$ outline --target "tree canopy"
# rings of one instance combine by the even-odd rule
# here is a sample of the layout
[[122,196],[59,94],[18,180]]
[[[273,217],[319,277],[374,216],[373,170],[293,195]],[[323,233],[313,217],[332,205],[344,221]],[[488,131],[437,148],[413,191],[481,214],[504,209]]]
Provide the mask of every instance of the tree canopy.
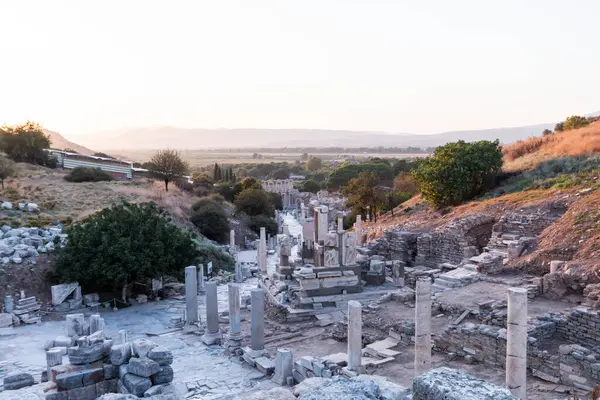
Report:
[[327,187],[332,190],[337,190],[347,185],[351,179],[358,177],[361,172],[369,171],[373,173],[382,184],[391,184],[394,177],[394,172],[391,166],[387,163],[367,163],[346,165],[336,169],[330,175],[327,183]]
[[43,127],[39,124],[28,120],[25,124],[13,126],[4,126],[0,133],[0,149],[7,153],[10,158],[18,162],[25,162],[52,167],[56,166],[56,160],[44,150],[50,148],[51,142],[50,137],[44,134]]
[[222,204],[221,204],[212,198],[207,197],[203,198],[193,205],[192,210],[191,221],[199,230],[202,235],[211,240],[221,243],[225,243],[228,239],[230,230],[230,226],[227,215]]
[[235,209],[237,214],[245,214],[249,216],[265,215],[270,217],[274,217],[274,207],[269,198],[268,193],[261,189],[248,189],[242,191],[236,196],[234,204],[235,204]]
[[464,201],[471,199],[480,194],[485,190],[486,179],[499,172],[502,166],[502,151],[498,140],[492,142],[488,141],[468,142],[460,141],[446,144],[437,148],[432,156],[426,158],[422,161],[417,169],[412,171],[413,176],[421,191],[423,197],[437,207],[459,204]]
[[317,193],[320,189],[320,184],[314,180],[310,179],[306,181],[305,181],[302,187],[302,191],[306,192]]
[[160,150],[150,159],[149,169],[152,175],[164,181],[165,185],[165,190],[168,191],[168,184],[176,178],[186,174],[188,170],[188,166],[177,151],[168,149]]
[[322,168],[322,160],[319,158],[315,157],[311,157],[307,162],[306,164],[306,168],[307,170],[312,172],[317,171]]
[[379,204],[385,201],[382,189],[379,185],[379,180],[375,174],[371,171],[365,171],[360,173],[358,177],[351,179],[346,187],[344,188],[343,193],[346,198],[346,206],[351,208],[353,214],[358,214],[365,215],[369,213],[373,216],[375,221]]
[[5,157],[0,157],[0,180],[2,189],[4,189],[4,180],[9,177],[14,175],[16,171],[16,167],[15,163],[11,160]]

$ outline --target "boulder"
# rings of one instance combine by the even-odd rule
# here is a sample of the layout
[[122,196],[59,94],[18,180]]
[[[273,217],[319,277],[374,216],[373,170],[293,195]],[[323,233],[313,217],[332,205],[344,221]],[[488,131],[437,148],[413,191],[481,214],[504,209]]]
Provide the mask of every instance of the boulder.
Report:
[[8,202],[5,201],[0,204],[0,208],[10,210],[13,208],[12,203]]
[[157,344],[147,339],[138,339],[133,341],[132,346],[133,354],[136,356],[141,358],[146,357],[150,350],[158,346]]
[[317,377],[312,377],[307,379],[306,379],[294,387],[293,394],[297,397],[301,396],[306,393],[315,388],[324,384],[324,383],[329,381],[329,379]]
[[153,375],[159,372],[161,368],[158,363],[148,358],[131,358],[129,362],[128,369],[128,373],[137,375],[138,376],[148,378]]
[[110,353],[110,362],[115,365],[121,365],[129,362],[132,354],[131,345],[127,343],[123,344],[117,345],[112,346]]
[[129,393],[139,397],[142,397],[146,391],[152,387],[152,383],[150,379],[132,374],[133,373],[128,373],[123,377],[122,382]]
[[151,376],[152,384],[157,385],[166,384],[172,382],[174,374],[173,371],[172,367],[168,365],[164,366],[161,366],[159,371]]
[[157,346],[149,351],[147,355],[148,358],[156,362],[161,366],[168,365],[172,364],[173,360],[173,355],[171,351],[161,346]]
[[4,390],[17,390],[25,387],[34,385],[34,379],[32,375],[27,373],[21,373],[15,372],[17,373],[12,373],[6,376],[3,381],[4,386]]
[[27,211],[30,212],[35,212],[39,211],[39,206],[35,203],[28,203],[27,206]]

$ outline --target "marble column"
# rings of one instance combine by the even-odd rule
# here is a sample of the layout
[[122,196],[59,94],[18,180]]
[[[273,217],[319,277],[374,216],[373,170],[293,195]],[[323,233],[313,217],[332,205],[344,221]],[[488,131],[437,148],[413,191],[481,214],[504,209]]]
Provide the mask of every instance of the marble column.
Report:
[[230,230],[230,246],[233,252],[234,249],[235,251],[235,232],[234,230]]
[[242,266],[240,262],[236,262],[235,267],[235,282],[238,283],[242,283],[243,281],[243,279]]
[[362,307],[359,301],[351,300],[348,303],[348,361],[348,370],[359,374],[362,369],[362,356],[361,358],[362,350]]
[[275,364],[275,371],[273,376],[272,381],[282,386],[288,385],[293,386],[294,382],[293,377],[293,356],[291,350],[283,348],[281,349],[277,349]]
[[251,290],[251,343],[250,347],[253,353],[252,356],[264,354],[264,331],[265,327],[264,314],[264,308],[265,294],[263,289],[259,288],[255,288]]
[[432,305],[431,292],[431,281],[428,276],[427,278],[417,280],[416,284],[415,331],[415,376],[428,372],[431,366],[431,309]]
[[197,295],[198,291],[196,266],[189,266],[185,268],[186,306],[186,324],[194,324],[199,321],[198,310],[198,306]]
[[508,288],[508,295],[507,334],[506,378],[506,385],[513,395],[522,400],[527,398],[526,389],[527,361],[527,341],[528,337],[527,332],[527,290],[524,288]]
[[337,230],[339,233],[344,232],[343,223],[343,213],[341,212],[339,212],[337,218]]
[[104,330],[104,321],[99,314],[95,314],[91,315],[89,320],[90,328],[90,334],[92,334],[98,331]]
[[120,330],[118,331],[119,337],[119,344],[124,344],[128,342],[128,338],[127,331],[125,330]]
[[267,274],[267,260],[266,237],[266,228],[262,227],[260,229],[259,256],[259,264],[260,270],[262,274]]
[[204,282],[204,265],[200,264],[198,268],[197,277],[198,293],[204,293],[205,289]]
[[10,313],[12,313],[14,308],[14,300],[12,296],[13,295],[7,295],[6,297],[5,295],[5,300],[4,304],[5,312]]
[[229,283],[228,286],[229,314],[229,331],[226,337],[228,347],[235,347],[240,348],[242,339],[241,328],[240,305],[240,288],[238,284],[233,283]]
[[356,216],[355,229],[357,236],[357,244],[358,246],[362,246],[363,245],[362,240],[362,226],[361,228],[362,220],[362,216],[359,214]]
[[217,291],[217,286],[216,282],[209,282],[211,281],[205,283],[206,297],[206,322],[207,328],[205,333],[202,337],[202,342],[206,345],[220,344],[222,337],[219,326],[218,304]]

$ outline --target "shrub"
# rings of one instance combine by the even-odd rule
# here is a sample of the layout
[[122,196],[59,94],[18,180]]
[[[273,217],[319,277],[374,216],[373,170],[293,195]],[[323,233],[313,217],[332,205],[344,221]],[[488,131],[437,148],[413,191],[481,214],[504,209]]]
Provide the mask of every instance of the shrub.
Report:
[[113,176],[99,168],[89,167],[76,167],[68,174],[63,178],[70,182],[88,182],[109,181],[113,180]]
[[8,159],[5,157],[0,157],[0,178],[1,186],[3,190],[5,189],[4,182],[5,179],[9,177],[14,175],[16,171],[16,167],[14,162],[12,160]]
[[206,198],[207,199],[202,199],[193,205],[192,210],[191,221],[199,230],[202,235],[211,240],[221,243],[226,242],[229,234],[230,228],[229,222],[223,206],[212,199]]
[[372,172],[382,184],[392,183],[394,175],[392,167],[387,163],[378,162],[374,163],[369,162],[369,163],[346,165],[336,169],[332,172],[328,179],[327,188],[332,190],[336,190],[342,187],[347,186],[350,180],[358,177],[361,172]]
[[51,143],[50,137],[44,134],[43,127],[37,123],[28,120],[24,125],[6,126],[0,131],[0,148],[7,153],[10,158],[18,162],[24,162],[41,165],[53,168],[56,168],[56,159],[48,154],[45,150],[49,148]]
[[564,123],[563,130],[569,130],[576,129],[589,125],[590,121],[584,117],[582,116],[581,116],[574,115],[567,118]]
[[402,172],[394,179],[394,191],[404,193],[410,193],[411,197],[418,192],[418,187],[413,177],[410,173],[406,172]]
[[424,198],[437,207],[459,204],[464,201],[471,199],[480,194],[486,189],[485,182],[488,177],[499,172],[502,165],[502,150],[497,140],[493,142],[481,141],[468,143],[463,141],[453,142],[437,148],[432,156],[428,157],[422,161],[417,169],[412,172]]
[[277,223],[274,218],[264,215],[249,216],[245,215],[242,219],[245,224],[249,229],[258,234],[260,233],[260,228],[265,226],[267,234],[276,235],[278,228]]
[[59,252],[55,265],[55,271],[62,282],[79,281],[83,286],[92,285],[117,289],[135,281],[169,275],[181,276],[184,267],[193,263],[199,253],[189,233],[168,222],[168,214],[153,203],[134,204],[123,202],[104,209],[67,228],[69,239],[65,248]]
[[237,214],[245,214],[250,216],[265,215],[270,217],[274,217],[274,208],[267,193],[263,190],[259,189],[247,189],[238,194],[235,200],[235,209]]
[[235,260],[228,252],[210,243],[206,242],[198,245],[198,253],[197,262],[207,265],[209,261],[213,263],[213,273],[217,273],[221,270],[233,272],[235,265]]
[[305,192],[317,193],[320,189],[320,185],[314,180],[310,179],[306,181],[305,181],[303,185],[302,186],[302,191]]

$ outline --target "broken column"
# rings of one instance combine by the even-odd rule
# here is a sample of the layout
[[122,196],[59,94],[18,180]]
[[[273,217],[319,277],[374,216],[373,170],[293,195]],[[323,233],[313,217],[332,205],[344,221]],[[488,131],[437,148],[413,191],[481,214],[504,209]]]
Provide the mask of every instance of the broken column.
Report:
[[230,230],[230,246],[233,252],[234,250],[235,252],[235,232],[232,228],[232,230]]
[[267,260],[266,237],[266,228],[262,227],[261,226],[260,231],[259,251],[258,258],[259,264],[259,268],[262,274],[267,274]]
[[243,282],[243,277],[242,266],[240,262],[236,262],[235,267],[235,282],[239,283]]
[[68,337],[77,337],[84,336],[84,325],[85,319],[84,314],[79,313],[77,314],[72,314],[66,315],[66,332]]
[[403,261],[397,260],[393,260],[392,263],[392,269],[393,285],[396,287],[403,287],[405,284],[405,264]]
[[361,230],[362,217],[359,213],[356,217],[355,228],[356,233],[357,237],[357,242],[358,246],[362,246],[362,228]]
[[5,296],[4,308],[6,313],[12,313],[14,308],[14,301],[12,296],[10,295],[6,295],[8,296]]
[[240,289],[238,284],[233,283],[229,283],[228,286],[229,314],[229,331],[226,337],[226,344],[230,351],[241,347],[242,336],[241,331],[240,302]]
[[125,330],[120,330],[118,331],[119,337],[119,344],[124,344],[128,342],[127,331]]
[[431,294],[431,282],[430,278],[418,279],[416,283],[415,330],[415,377],[427,372],[431,366],[431,307],[432,303]]
[[205,333],[202,337],[202,342],[206,345],[220,344],[222,337],[219,326],[218,304],[217,291],[217,286],[216,282],[207,282],[205,286],[206,294],[206,320],[207,328]]
[[506,380],[506,385],[513,395],[521,399],[526,399],[527,351],[527,290],[524,288],[508,288],[507,332]]
[[293,358],[291,350],[287,349],[277,349],[275,364],[275,371],[273,376],[272,381],[280,385],[284,386],[286,385],[293,386],[294,382],[293,373]]
[[247,353],[254,358],[263,355],[264,351],[264,330],[265,326],[264,315],[264,290],[260,288],[255,288],[251,290],[251,342],[249,351]]
[[362,351],[362,307],[359,301],[351,300],[348,304],[348,364],[347,369],[353,373],[356,374],[360,373],[362,368],[362,359],[361,355]]
[[337,231],[340,232],[344,232],[343,223],[343,214],[342,212],[338,212],[337,217]]
[[194,324],[199,321],[198,314],[197,291],[198,291],[197,282],[197,274],[195,266],[189,266],[185,268],[185,276],[186,298],[186,324]]
[[92,334],[99,331],[103,331],[104,329],[104,319],[98,314],[94,314],[90,316],[90,334]]
[[46,351],[47,369],[47,376],[49,381],[52,377],[51,368],[62,364],[62,360],[64,352],[63,349],[57,348],[52,348]]
[[199,293],[204,293],[205,289],[204,284],[204,266],[203,264],[199,264],[197,275],[198,294]]

